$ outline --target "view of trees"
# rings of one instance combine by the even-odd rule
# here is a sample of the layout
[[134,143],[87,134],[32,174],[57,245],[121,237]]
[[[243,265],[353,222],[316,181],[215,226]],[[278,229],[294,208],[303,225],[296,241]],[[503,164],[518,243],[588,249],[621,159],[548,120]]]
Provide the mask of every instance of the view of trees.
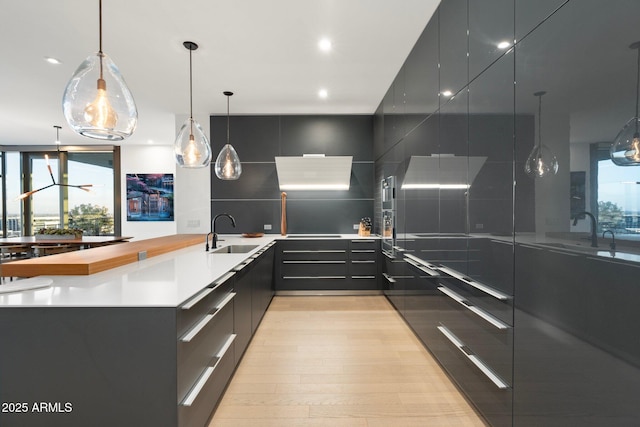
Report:
[[69,212],[69,226],[82,229],[85,235],[112,235],[114,232],[114,220],[113,215],[109,213],[107,207],[89,204],[82,204],[72,208]]
[[600,226],[600,230],[604,230],[611,229],[612,231],[616,231],[616,229],[625,229],[624,213],[621,207],[616,204],[617,203],[601,201],[598,204],[598,222]]

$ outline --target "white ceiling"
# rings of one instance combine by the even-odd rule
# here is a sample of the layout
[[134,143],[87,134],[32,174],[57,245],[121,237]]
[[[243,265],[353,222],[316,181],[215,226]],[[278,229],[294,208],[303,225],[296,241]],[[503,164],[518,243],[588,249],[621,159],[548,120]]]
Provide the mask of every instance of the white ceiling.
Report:
[[[186,40],[197,42],[200,47],[193,55],[194,116],[200,120],[210,114],[226,114],[225,90],[232,90],[231,114],[373,114],[408,54],[438,5],[440,0],[239,0],[235,1],[205,0],[103,0],[103,50],[118,66],[135,98],[139,113],[138,127],[134,135],[121,144],[171,144],[175,135],[175,116],[189,114],[188,52],[181,43]],[[62,116],[61,97],[68,79],[84,59],[98,50],[98,0],[19,1],[0,0],[0,145],[49,145],[55,138],[54,124],[63,126],[60,136],[63,145],[95,145],[103,142],[75,135]],[[316,45],[321,37],[330,37],[334,49],[326,55]],[[320,88],[327,88],[330,97],[322,101],[317,94]],[[63,62],[59,65],[47,64],[44,57],[54,57]]]

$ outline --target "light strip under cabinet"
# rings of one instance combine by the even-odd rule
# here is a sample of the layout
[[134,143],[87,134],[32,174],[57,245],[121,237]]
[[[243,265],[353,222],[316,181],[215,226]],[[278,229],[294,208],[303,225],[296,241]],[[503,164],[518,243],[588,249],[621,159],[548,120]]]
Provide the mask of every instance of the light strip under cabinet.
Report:
[[497,328],[502,330],[509,329],[509,326],[483,310],[471,304],[461,296],[455,292],[444,286],[437,287],[437,289],[457,302],[491,324]]
[[227,340],[221,349],[216,356],[217,359],[215,364],[206,368],[201,375],[196,383],[181,404],[183,406],[190,407],[194,402],[197,398],[199,394],[204,387],[226,353],[227,350],[229,349],[236,337],[236,334],[232,334]]
[[439,266],[438,269],[443,272],[458,279],[471,286],[497,299],[504,301],[509,299],[509,296],[490,287],[474,280],[452,269],[443,266]]
[[481,359],[468,349],[469,348],[444,326],[437,326],[437,329],[453,344],[477,367],[500,389],[508,389],[509,385],[490,369]]

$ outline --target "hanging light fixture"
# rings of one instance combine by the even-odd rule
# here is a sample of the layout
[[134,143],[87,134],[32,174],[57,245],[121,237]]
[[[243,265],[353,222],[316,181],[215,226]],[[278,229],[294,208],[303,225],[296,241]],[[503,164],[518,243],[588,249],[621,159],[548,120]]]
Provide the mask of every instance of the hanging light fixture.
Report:
[[179,166],[187,168],[200,168],[209,166],[211,161],[212,154],[209,141],[199,123],[193,119],[192,70],[192,52],[198,48],[197,44],[186,40],[183,44],[185,48],[189,50],[189,70],[190,104],[190,116],[183,124],[176,138],[175,145],[175,151],[176,161]]
[[218,155],[215,164],[215,173],[218,178],[224,180],[237,180],[240,176],[242,172],[242,168],[240,160],[237,153],[229,141],[230,116],[229,111],[229,100],[233,93],[229,91],[225,91],[224,94],[227,98],[227,142]]
[[[57,183],[53,174],[51,166],[49,162],[49,156],[46,154],[44,155],[47,168],[52,181],[52,183],[43,187],[23,193],[17,197],[17,200],[21,200],[27,198],[33,194],[49,188],[54,186],[69,187],[77,188],[90,193],[93,184],[75,185],[69,184]],[[60,144],[59,133],[61,126],[54,125],[53,127],[56,129],[56,138],[55,142],[58,147],[58,153]]]
[[133,134],[137,124],[137,110],[133,97],[116,65],[102,50],[102,0],[99,0],[99,51],[95,54],[88,57],[78,68],[72,76],[65,89],[62,102],[64,115],[70,127],[78,134],[92,138],[115,141],[123,140]]
[[533,94],[539,98],[538,119],[538,140],[528,157],[525,166],[525,172],[530,176],[534,178],[543,178],[557,173],[558,169],[558,162],[554,154],[546,145],[542,144],[541,127],[541,118],[542,111],[541,102],[542,96],[547,93],[544,91],[540,91]]
[[639,127],[640,123],[639,112],[640,88],[640,40],[630,45],[628,48],[638,50],[636,85],[636,95],[635,116],[629,120],[616,137],[610,149],[610,156],[612,161],[619,166],[636,166],[640,165],[640,136]]

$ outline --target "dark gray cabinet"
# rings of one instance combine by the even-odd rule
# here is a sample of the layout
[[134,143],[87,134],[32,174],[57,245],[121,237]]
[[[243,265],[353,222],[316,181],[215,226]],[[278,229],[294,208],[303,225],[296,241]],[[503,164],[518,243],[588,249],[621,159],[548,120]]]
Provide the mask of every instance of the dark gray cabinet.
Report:
[[288,239],[279,241],[277,245],[276,262],[276,290],[280,291],[365,290],[379,290],[379,269],[380,244],[379,239],[357,239],[359,240],[335,239]]
[[253,335],[270,303],[274,293],[273,282],[274,241],[233,269],[236,272],[234,290],[236,294],[234,309],[234,331],[236,335],[235,348],[235,364],[239,363]]

